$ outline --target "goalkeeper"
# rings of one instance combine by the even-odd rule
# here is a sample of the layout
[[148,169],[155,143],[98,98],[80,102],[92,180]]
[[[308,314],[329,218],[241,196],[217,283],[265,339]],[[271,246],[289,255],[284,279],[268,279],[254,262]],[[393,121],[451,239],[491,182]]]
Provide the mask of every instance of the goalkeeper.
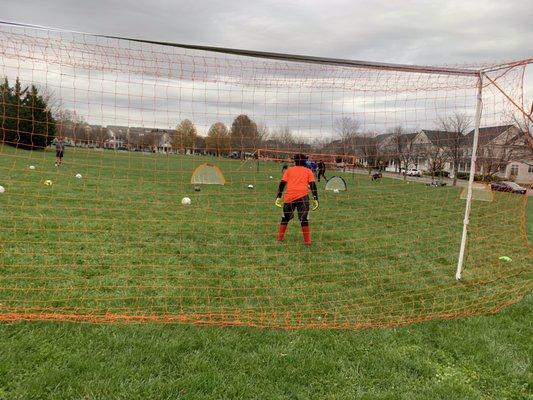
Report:
[[[294,211],[297,209],[305,245],[310,245],[311,241],[308,217],[310,205],[309,202],[308,190],[311,189],[313,195],[312,210],[317,210],[319,205],[317,189],[313,173],[306,165],[307,156],[298,153],[294,157],[295,166],[289,167],[284,173],[279,185],[275,205],[283,209],[283,213],[277,237],[278,242],[282,242],[289,222],[294,217]],[[282,201],[282,195],[286,187],[284,198]]]

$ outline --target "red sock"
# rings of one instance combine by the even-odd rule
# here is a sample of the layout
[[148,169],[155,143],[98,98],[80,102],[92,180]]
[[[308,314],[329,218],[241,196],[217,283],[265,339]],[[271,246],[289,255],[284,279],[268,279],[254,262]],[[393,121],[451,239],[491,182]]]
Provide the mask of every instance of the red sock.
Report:
[[277,241],[282,241],[283,239],[288,225],[286,224],[280,224],[279,229],[279,231],[277,237]]
[[310,229],[311,228],[307,225],[301,227],[304,240],[304,243],[307,244],[311,244]]

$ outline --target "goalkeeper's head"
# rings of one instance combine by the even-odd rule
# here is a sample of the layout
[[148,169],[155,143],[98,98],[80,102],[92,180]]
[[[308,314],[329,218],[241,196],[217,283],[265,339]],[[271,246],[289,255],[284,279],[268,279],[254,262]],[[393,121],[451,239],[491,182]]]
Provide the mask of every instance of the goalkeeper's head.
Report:
[[306,155],[302,154],[295,154],[293,158],[296,166],[305,166],[308,158]]

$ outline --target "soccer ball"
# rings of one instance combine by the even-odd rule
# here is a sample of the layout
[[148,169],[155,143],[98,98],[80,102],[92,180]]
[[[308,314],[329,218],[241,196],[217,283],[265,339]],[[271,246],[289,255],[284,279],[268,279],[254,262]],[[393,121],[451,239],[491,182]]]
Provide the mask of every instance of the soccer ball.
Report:
[[255,187],[251,184],[249,184],[248,187],[249,189],[253,189]]
[[51,186],[52,185],[52,181],[50,180],[45,180],[44,184],[47,186]]
[[5,192],[5,188],[2,186],[0,186],[0,194],[4,193]]
[[190,205],[191,203],[191,199],[189,197],[185,197],[181,200],[181,204],[184,205]]
[[31,165],[29,167],[30,170],[35,170],[35,166]]
[[339,193],[339,189],[334,189],[333,192],[335,193]]
[[273,176],[269,176],[269,179],[273,179]]
[[78,179],[81,179],[82,177],[83,176],[79,173],[78,173],[74,176]]

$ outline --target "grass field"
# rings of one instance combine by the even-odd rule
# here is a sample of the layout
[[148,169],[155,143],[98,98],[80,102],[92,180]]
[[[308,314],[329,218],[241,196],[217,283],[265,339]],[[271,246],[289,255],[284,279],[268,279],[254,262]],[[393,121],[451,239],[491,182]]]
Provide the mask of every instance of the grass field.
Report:
[[[464,283],[457,285],[453,279],[464,204],[456,188],[433,189],[392,179],[373,184],[363,175],[346,175],[350,190],[339,196],[321,191],[321,209],[312,215],[313,247],[304,248],[294,221],[283,247],[273,241],[280,213],[272,206],[280,170],[278,166],[216,159],[229,184],[193,192],[187,182],[194,167],[208,160],[198,157],[173,157],[67,149],[65,166],[55,169],[52,153],[27,153],[4,147],[0,151],[0,182],[7,190],[0,200],[2,221],[10,221],[0,229],[1,263],[0,312],[30,319],[41,317],[99,320],[148,316],[161,321],[176,320],[221,324],[357,328],[491,312],[520,299],[530,291],[531,254],[524,241],[523,198],[498,193],[493,203],[474,203]],[[309,330],[293,331],[155,324],[77,324],[61,322],[20,322],[0,325],[0,398],[7,398],[415,398],[526,398],[530,397],[531,297],[494,316],[430,322],[401,328],[354,331]],[[191,208],[179,205],[184,194],[193,199]],[[513,255],[510,265],[497,260],[499,255]],[[529,203],[529,229],[533,232],[533,206]],[[53,179],[53,187],[44,187],[44,179]],[[85,176],[80,181],[73,177],[78,171]]]

